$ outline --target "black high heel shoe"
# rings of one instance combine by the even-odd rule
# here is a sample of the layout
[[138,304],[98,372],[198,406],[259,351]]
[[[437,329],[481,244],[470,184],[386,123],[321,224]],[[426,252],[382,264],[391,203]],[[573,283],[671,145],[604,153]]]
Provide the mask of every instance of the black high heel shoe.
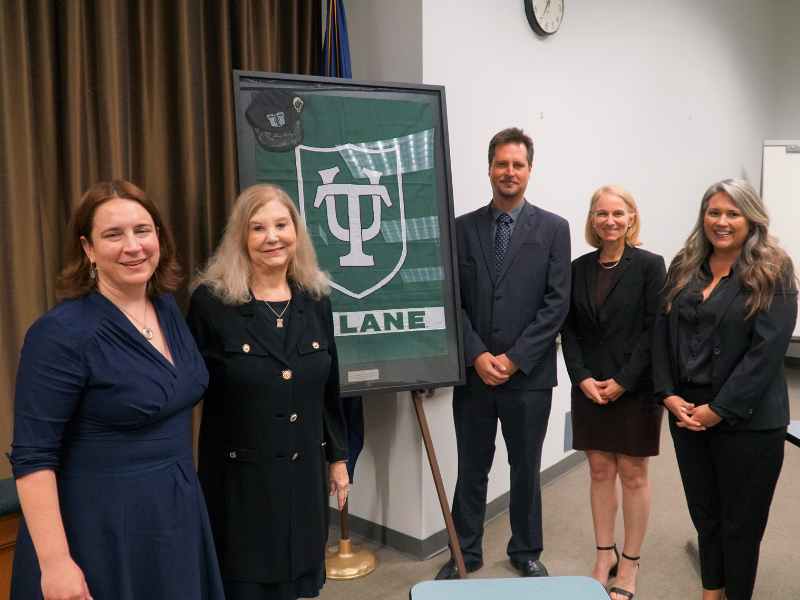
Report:
[[[632,600],[634,596],[634,593],[624,589],[616,587],[612,587],[609,591],[609,596],[612,592],[626,597],[630,600]],[[630,557],[624,554],[624,551],[621,556],[626,559],[632,562],[636,562],[637,574],[639,569],[639,562],[640,556],[634,557]]]
[[609,570],[609,577],[616,576],[620,560],[620,556],[616,547],[615,543],[612,547],[602,547],[596,546],[596,550],[602,551],[613,550],[616,556],[617,561],[615,565]]

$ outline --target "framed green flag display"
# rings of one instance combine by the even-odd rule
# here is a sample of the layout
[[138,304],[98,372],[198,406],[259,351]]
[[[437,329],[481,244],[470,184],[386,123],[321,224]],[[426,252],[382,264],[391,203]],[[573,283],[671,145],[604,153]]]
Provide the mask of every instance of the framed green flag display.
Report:
[[329,274],[342,394],[346,396],[456,385],[465,381],[454,229],[454,220],[444,88],[439,86],[358,82],[350,79],[294,76],[234,70],[239,179],[240,191],[260,182],[280,186],[296,204],[310,234],[322,269]]

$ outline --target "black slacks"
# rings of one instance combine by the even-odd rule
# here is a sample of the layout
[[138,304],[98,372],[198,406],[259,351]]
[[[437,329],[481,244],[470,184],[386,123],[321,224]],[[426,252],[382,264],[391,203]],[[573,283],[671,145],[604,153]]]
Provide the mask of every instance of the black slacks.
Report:
[[[749,600],[752,596],[757,571],[760,545],[767,523],[772,499],[783,462],[786,428],[757,431],[727,431],[715,426],[699,433],[678,427],[674,415],[669,414],[670,427],[689,511],[698,535],[702,585],[707,590],[724,589],[728,600]],[[683,399],[696,405],[708,403],[710,396],[710,388],[681,389]]]
[[541,454],[552,402],[552,389],[527,391],[480,385],[454,387],[453,408],[458,456],[458,475],[454,497],[452,515],[464,561],[472,564],[482,558],[482,545],[487,495],[488,476],[494,457],[498,417],[507,449],[510,468],[510,521],[512,536],[507,548],[508,555],[518,561],[537,560],[543,548],[540,480]]

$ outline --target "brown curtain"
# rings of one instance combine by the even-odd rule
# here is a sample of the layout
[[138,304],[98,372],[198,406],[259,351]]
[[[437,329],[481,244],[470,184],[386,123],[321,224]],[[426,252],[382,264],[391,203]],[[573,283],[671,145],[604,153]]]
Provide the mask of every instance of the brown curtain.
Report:
[[[317,75],[322,44],[320,0],[1,0],[0,5],[0,453],[8,451],[12,440],[14,379],[25,332],[34,320],[54,305],[54,283],[62,264],[62,251],[69,213],[86,189],[97,181],[120,178],[137,183],[156,201],[171,225],[188,280],[213,249],[238,191],[231,69]],[[0,458],[0,478],[11,476],[8,462]],[[180,305],[186,303],[186,286],[175,295]]]

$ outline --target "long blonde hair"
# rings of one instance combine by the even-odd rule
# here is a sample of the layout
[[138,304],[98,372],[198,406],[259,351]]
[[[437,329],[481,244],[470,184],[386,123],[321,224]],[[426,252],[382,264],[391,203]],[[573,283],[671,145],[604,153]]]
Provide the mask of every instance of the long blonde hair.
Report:
[[612,184],[603,186],[596,191],[591,198],[589,210],[585,227],[585,238],[588,244],[596,248],[600,248],[602,244],[602,240],[594,227],[594,215],[599,199],[603,194],[608,193],[618,197],[622,200],[627,207],[629,215],[634,215],[633,223],[630,224],[625,235],[625,243],[629,246],[639,246],[643,243],[639,240],[640,224],[641,220],[637,205],[631,193],[625,188],[619,185]]
[[267,184],[258,184],[247,189],[237,198],[225,229],[221,243],[204,268],[190,286],[190,293],[203,284],[227,304],[243,304],[251,299],[249,287],[252,275],[252,266],[247,248],[248,224],[252,216],[268,201],[277,201],[284,205],[290,213],[297,234],[297,250],[289,265],[287,275],[289,281],[301,291],[317,299],[330,293],[329,275],[318,267],[316,253],[304,223],[291,199],[280,187]]
[[758,310],[769,308],[775,293],[777,282],[790,282],[794,277],[793,261],[778,244],[778,239],[768,233],[770,219],[762,201],[757,192],[745,180],[727,179],[711,185],[703,196],[697,221],[682,250],[677,254],[669,271],[665,299],[666,309],[668,313],[677,294],[694,280],[700,280],[701,267],[713,252],[713,247],[705,233],[704,225],[705,215],[711,198],[718,193],[727,195],[748,221],[749,229],[739,260],[741,267],[739,274],[740,283],[750,292],[746,305],[749,310],[748,317]]

